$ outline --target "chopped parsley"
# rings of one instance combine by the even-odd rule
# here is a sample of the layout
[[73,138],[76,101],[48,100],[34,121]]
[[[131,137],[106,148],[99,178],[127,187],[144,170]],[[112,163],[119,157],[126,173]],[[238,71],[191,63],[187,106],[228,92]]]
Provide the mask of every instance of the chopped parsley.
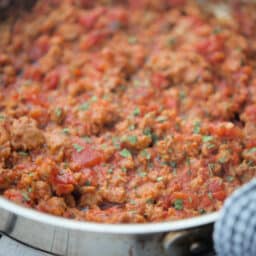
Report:
[[256,147],[254,147],[248,150],[250,154],[251,153],[255,153],[256,151]]
[[136,116],[140,115],[140,108],[136,107],[133,112],[133,115]]
[[175,45],[177,41],[176,38],[170,37],[172,38],[168,38],[167,42],[168,46],[174,46]]
[[206,210],[202,208],[201,207],[198,211],[200,215],[201,214],[202,215],[206,213]]
[[151,128],[148,127],[144,129],[143,134],[147,136],[152,136],[152,133]]
[[17,153],[21,156],[28,156],[29,155],[28,152],[23,151],[20,151]]
[[133,124],[129,126],[129,130],[131,131],[135,130],[135,125]]
[[215,168],[215,163],[210,163],[208,164],[209,174],[211,176],[213,176],[213,172]]
[[61,117],[62,115],[62,108],[59,108],[59,107],[55,109],[55,114],[57,117]]
[[84,149],[84,147],[78,144],[73,144],[74,149],[79,153],[83,151]]
[[149,204],[154,204],[155,200],[154,202],[154,199],[150,198],[146,200],[146,203]]
[[85,186],[91,186],[91,182],[87,180],[85,183]]
[[183,204],[183,200],[181,199],[176,199],[173,204],[174,208],[177,210],[183,210],[183,206],[184,208]]
[[107,173],[112,174],[113,172],[113,168],[112,170],[111,168],[107,170]]
[[131,158],[132,156],[132,155],[128,149],[124,149],[119,153],[122,157],[127,158]]
[[204,141],[202,142],[208,142],[213,140],[213,137],[211,136],[203,136],[202,140]]
[[140,153],[140,155],[148,160],[151,158],[151,154],[146,150],[142,150]]
[[160,123],[167,121],[169,119],[165,116],[160,116],[156,118],[156,121]]
[[127,172],[127,168],[125,167],[121,167],[122,171],[122,172],[126,173]]
[[138,175],[141,177],[146,177],[147,175],[147,173],[142,171],[138,171]]
[[170,163],[169,161],[169,165],[173,168],[177,168],[177,163],[175,161],[171,161]]
[[201,122],[200,121],[196,121],[194,124],[193,133],[195,134],[199,134],[201,130]]
[[164,179],[162,178],[164,177],[161,176],[157,177],[156,181],[157,179],[157,182],[160,182]]
[[127,137],[127,140],[133,145],[135,145],[137,142],[138,141],[137,136],[131,135]]
[[213,34],[217,35],[221,33],[222,31],[222,29],[218,27],[216,27],[215,29],[214,27]]
[[69,135],[70,133],[70,132],[69,128],[63,128],[63,130],[62,130],[64,134]]
[[82,104],[81,104],[78,109],[84,111],[88,110],[90,106],[91,105],[87,102],[86,102]]
[[4,115],[0,115],[0,120],[4,120],[5,118],[5,116]]
[[91,142],[91,138],[87,136],[83,136],[82,138],[85,142],[90,144]]
[[226,179],[227,182],[231,182],[234,181],[234,177],[232,176],[227,176]]
[[23,197],[23,198],[25,201],[29,201],[30,199],[27,192],[26,191],[22,191],[21,193]]
[[128,39],[128,43],[131,44],[136,44],[137,42],[137,38],[134,36],[130,36]]

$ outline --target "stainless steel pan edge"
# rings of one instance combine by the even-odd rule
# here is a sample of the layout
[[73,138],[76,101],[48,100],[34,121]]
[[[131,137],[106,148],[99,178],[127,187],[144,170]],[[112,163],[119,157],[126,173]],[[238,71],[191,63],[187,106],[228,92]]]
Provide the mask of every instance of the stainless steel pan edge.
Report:
[[20,206],[0,197],[0,232],[36,248],[59,255],[80,256],[97,256],[101,255],[108,256],[146,256],[167,255],[171,249],[171,256],[188,255],[192,243],[197,245],[201,243],[201,238],[211,237],[212,225],[217,219],[219,214],[218,212],[193,218],[176,221],[148,224],[105,224],[82,222],[53,216]]

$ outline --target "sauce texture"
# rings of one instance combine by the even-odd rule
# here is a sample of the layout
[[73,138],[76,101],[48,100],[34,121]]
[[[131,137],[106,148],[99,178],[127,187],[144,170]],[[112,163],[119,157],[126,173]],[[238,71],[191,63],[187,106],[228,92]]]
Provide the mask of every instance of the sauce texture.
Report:
[[219,210],[227,196],[237,188],[254,177],[256,168],[256,75],[255,71],[256,37],[256,5],[231,1],[229,16],[210,14],[194,1],[176,0],[153,1],[149,0],[107,1],[72,0],[39,0],[30,13],[22,13],[0,24],[0,189],[3,196],[17,203],[47,213],[74,219],[105,223],[138,223],[155,222],[187,218]]

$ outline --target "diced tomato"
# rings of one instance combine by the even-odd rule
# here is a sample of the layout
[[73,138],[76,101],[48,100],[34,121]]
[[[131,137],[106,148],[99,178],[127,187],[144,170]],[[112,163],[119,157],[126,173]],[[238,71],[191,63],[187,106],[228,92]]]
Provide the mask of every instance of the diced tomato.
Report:
[[46,75],[46,76],[44,80],[44,84],[47,89],[52,90],[57,88],[59,81],[59,77],[60,77],[58,72],[56,71],[52,71],[50,72]]
[[114,9],[110,11],[109,15],[112,22],[116,22],[120,23],[124,26],[126,26],[128,23],[128,13],[125,9],[119,8],[114,8]]
[[54,169],[51,174],[51,181],[56,191],[57,195],[67,194],[72,192],[74,189],[74,185],[76,182],[71,172],[71,171],[66,170],[62,170]]
[[91,169],[87,168],[85,168],[80,171],[81,175],[81,176],[79,180],[79,185],[83,186],[84,185],[88,182],[92,185],[94,186],[97,185],[97,176],[95,171]]
[[172,7],[175,7],[184,5],[186,2],[186,0],[167,0],[168,4]]
[[101,15],[103,15],[105,12],[106,11],[105,8],[96,8],[95,10],[89,13],[85,13],[79,16],[79,22],[84,28],[88,29],[92,29]]
[[159,73],[155,73],[154,75],[153,73],[152,80],[152,84],[155,88],[159,89],[163,89],[167,88],[169,83],[167,78],[163,75]]
[[218,35],[214,35],[202,41],[196,45],[196,50],[201,54],[209,61],[212,63],[217,63],[223,60],[224,58],[223,49],[224,51],[224,39],[222,36]]
[[26,94],[24,98],[27,99],[25,100],[32,104],[37,105],[44,107],[48,107],[48,104],[46,96],[42,94],[35,91],[33,91],[26,93]]
[[25,68],[24,74],[24,78],[27,79],[38,81],[41,81],[42,77],[42,72],[40,68],[35,66],[32,66],[30,67],[26,69]]
[[92,148],[90,144],[87,144],[81,143],[77,145],[80,145],[83,150],[78,152],[76,149],[74,149],[72,155],[72,159],[75,171],[86,167],[92,167],[98,165],[102,160],[102,154],[98,151]]
[[36,41],[32,47],[30,51],[30,55],[31,59],[35,61],[42,57],[44,55],[48,52],[50,46],[49,41],[50,40],[48,36],[46,35],[42,35],[44,36],[39,37]]
[[208,185],[209,191],[213,193],[221,191],[223,191],[224,187],[223,183],[221,178],[217,177],[212,177],[214,178],[210,178],[209,181]]
[[96,31],[95,31],[91,33],[87,35],[87,36],[82,42],[80,46],[81,49],[83,50],[87,50],[93,47],[94,46],[98,45],[100,43],[107,37],[108,33],[103,31],[102,32]]
[[15,202],[18,203],[23,203],[24,201],[23,195],[22,195],[21,191],[14,189],[8,189],[10,190],[6,190],[4,193],[4,196],[10,200]]
[[200,202],[200,208],[204,208],[202,209],[209,207],[213,204],[212,200],[210,199],[208,195],[205,196],[205,198],[204,196]]
[[211,194],[214,196],[212,197],[218,200],[223,201],[226,197],[227,195],[225,191],[219,191]]

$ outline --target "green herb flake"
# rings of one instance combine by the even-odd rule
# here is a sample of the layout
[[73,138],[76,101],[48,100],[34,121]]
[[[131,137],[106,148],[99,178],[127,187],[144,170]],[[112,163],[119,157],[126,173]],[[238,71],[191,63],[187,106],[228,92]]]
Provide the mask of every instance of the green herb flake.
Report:
[[203,136],[202,139],[204,143],[208,142],[213,140],[213,137],[211,136]]
[[222,156],[224,157],[220,157],[218,160],[219,163],[224,164],[228,162],[228,160],[226,156]]
[[122,171],[122,172],[126,173],[127,172],[127,168],[125,167],[121,167]]
[[24,156],[25,157],[29,155],[27,152],[23,151],[19,151],[18,153],[20,156]]
[[91,186],[91,182],[87,180],[85,183],[85,186]]
[[62,130],[64,134],[69,135],[70,133],[70,132],[69,128],[63,128],[63,130]]
[[87,136],[83,136],[82,138],[86,143],[90,144],[92,141],[92,139],[91,138]]
[[151,128],[148,127],[144,129],[143,134],[147,136],[152,136],[152,133]]
[[5,120],[5,116],[4,115],[0,115],[0,121]]
[[198,211],[200,215],[201,214],[202,215],[206,213],[206,210],[202,208],[201,207]]
[[138,174],[140,177],[146,177],[147,175],[147,173],[142,171],[139,171]]
[[131,44],[136,44],[137,42],[137,38],[134,36],[130,36],[128,39],[128,43]]
[[201,130],[201,122],[200,121],[196,121],[194,124],[193,133],[195,134],[199,134]]
[[209,143],[208,145],[207,143],[207,148],[210,149],[211,149],[215,148],[215,144],[213,144]]
[[119,153],[122,157],[127,158],[131,158],[132,156],[132,155],[128,149],[124,149]]
[[96,96],[92,96],[90,100],[90,102],[96,102],[98,99],[98,97]]
[[111,168],[107,170],[108,175],[109,174],[112,174],[113,173],[113,169]]
[[160,123],[162,123],[168,120],[169,119],[165,116],[160,116],[156,118],[156,121]]
[[150,160],[151,156],[151,154],[146,150],[142,150],[140,153],[140,155],[148,160]]
[[130,135],[132,136],[128,136],[127,139],[132,145],[135,145],[137,142],[138,141],[137,136]]
[[130,204],[135,205],[136,205],[136,202],[134,200],[130,200]]
[[135,116],[139,116],[141,112],[140,113],[140,108],[136,107],[133,112],[134,117]]
[[83,151],[84,149],[84,147],[78,144],[73,144],[74,149],[79,153]]
[[215,164],[214,163],[210,163],[208,164],[209,174],[211,176],[213,176],[213,172],[215,168]]
[[135,130],[135,125],[133,124],[129,126],[129,130],[131,131]]
[[248,150],[250,154],[251,153],[255,153],[256,151],[256,147],[254,147]]
[[218,27],[216,27],[215,29],[214,27],[213,34],[217,35],[221,33],[222,31],[222,29]]
[[154,204],[154,199],[150,198],[146,200],[146,203],[149,204]]
[[59,107],[55,109],[55,114],[57,117],[61,117],[62,115],[62,108],[59,108]]
[[34,190],[30,187],[28,189],[29,194],[30,193]]
[[181,199],[176,199],[173,204],[173,205],[176,210],[183,210],[183,200]]
[[232,176],[227,176],[226,179],[227,182],[231,182],[234,181],[234,177]]
[[162,176],[158,176],[160,177],[157,177],[156,181],[157,179],[157,182],[159,182],[163,181],[163,177]]
[[175,45],[177,41],[176,38],[170,37],[172,38],[168,38],[167,42],[168,46],[174,46]]
[[79,110],[84,111],[88,110],[90,106],[91,105],[87,102],[86,102],[82,104],[78,107]]
[[30,199],[27,192],[26,191],[22,191],[21,193],[23,197],[24,200],[26,201],[30,201]]
[[177,168],[177,163],[175,161],[171,161],[170,163],[169,161],[169,165],[173,168]]
[[179,93],[179,97],[180,101],[183,101],[186,97],[186,93],[184,91],[180,91]]
[[210,200],[211,199],[212,201],[213,197],[213,194],[210,192],[208,192],[208,196]]

